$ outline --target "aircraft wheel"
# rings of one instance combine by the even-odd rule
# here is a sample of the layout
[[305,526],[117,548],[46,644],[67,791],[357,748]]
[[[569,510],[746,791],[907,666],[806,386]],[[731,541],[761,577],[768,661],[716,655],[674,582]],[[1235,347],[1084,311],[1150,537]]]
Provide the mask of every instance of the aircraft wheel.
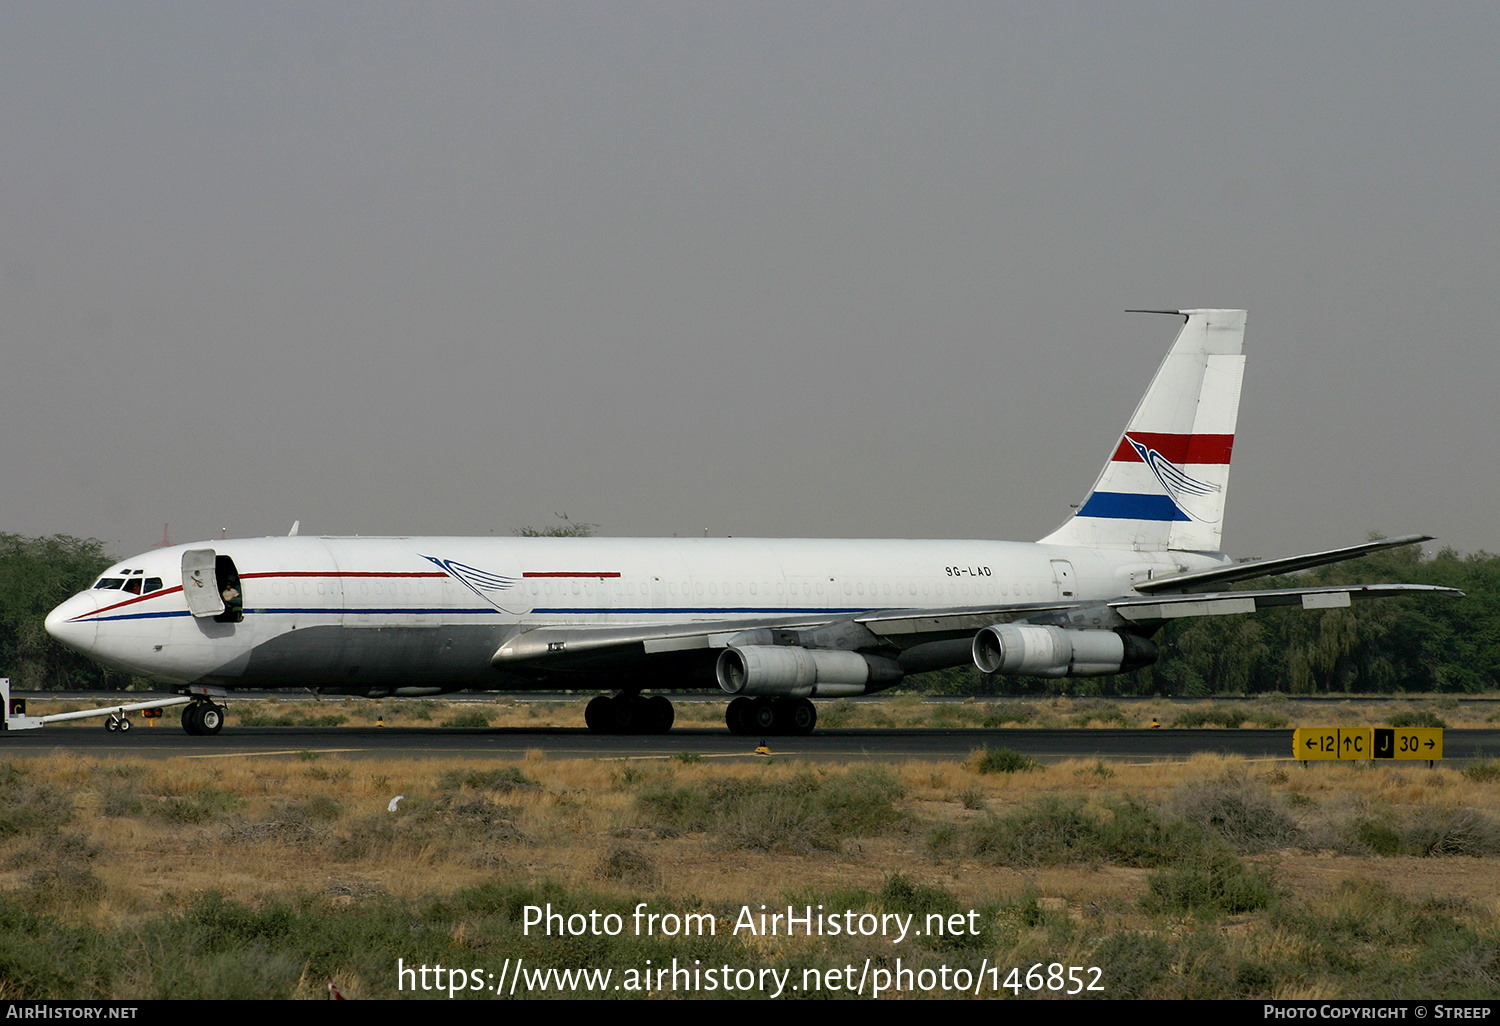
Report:
[[783,729],[785,733],[795,735],[807,735],[813,732],[817,719],[816,707],[808,698],[790,699],[784,709]]
[[764,698],[754,699],[748,718],[753,733],[770,734],[776,733],[778,719],[776,705],[772,699]]
[[636,733],[643,718],[639,700],[624,696],[616,696],[610,700],[611,714],[611,726],[610,733],[619,734]]
[[194,736],[199,736],[202,732],[197,719],[197,703],[191,703],[183,707],[181,715],[181,724],[185,733]]
[[645,699],[644,703],[647,714],[644,721],[649,725],[648,729],[650,733],[665,734],[669,732],[675,720],[675,710],[669,699],[661,695],[654,695]]
[[751,733],[750,711],[753,704],[751,699],[744,697],[739,697],[730,701],[726,709],[725,719],[728,727],[732,734],[744,736]]
[[224,717],[224,708],[209,702],[203,704],[199,712],[197,720],[201,733],[205,735],[217,735],[223,727]]
[[592,699],[585,708],[585,722],[589,730],[593,733],[600,734],[613,732],[613,701],[610,696],[601,694]]
[[106,731],[113,733],[120,729],[119,721],[112,717],[106,719],[105,724],[104,724]]
[[122,733],[127,732],[131,729],[131,723],[129,719],[122,717],[118,722],[118,731]]

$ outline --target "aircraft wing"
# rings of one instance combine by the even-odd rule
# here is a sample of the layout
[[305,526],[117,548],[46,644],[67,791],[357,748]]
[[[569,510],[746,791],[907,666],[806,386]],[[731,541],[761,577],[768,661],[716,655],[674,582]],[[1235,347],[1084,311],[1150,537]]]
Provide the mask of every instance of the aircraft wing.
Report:
[[875,610],[869,613],[747,617],[731,620],[619,625],[545,625],[520,632],[501,645],[490,661],[495,668],[578,672],[600,669],[677,653],[726,648],[733,644],[790,643],[790,638],[770,639],[777,632],[795,633],[821,647],[857,649],[967,636],[996,623],[1064,612],[1077,604],[1052,602],[983,607]]
[[925,644],[969,638],[984,628],[1004,622],[1030,622],[1099,629],[1133,625],[1148,627],[1183,617],[1244,614],[1282,606],[1309,609],[1341,608],[1365,599],[1424,594],[1462,597],[1464,592],[1440,586],[1411,584],[1377,584],[1154,595],[1099,601],[1006,604],[1000,606],[873,610],[863,614],[747,617],[731,620],[615,625],[549,625],[522,631],[502,644],[490,661],[501,670],[585,673],[634,665],[645,666],[671,657],[726,648],[733,644],[802,644],[822,648],[857,650],[889,646],[906,649]]
[[615,625],[568,625],[542,626],[520,632],[501,645],[490,661],[497,668],[525,668],[557,670],[588,670],[625,661],[638,661],[666,653],[727,646],[730,637],[755,629],[796,629],[828,623],[830,619],[801,616],[764,616],[731,620]]

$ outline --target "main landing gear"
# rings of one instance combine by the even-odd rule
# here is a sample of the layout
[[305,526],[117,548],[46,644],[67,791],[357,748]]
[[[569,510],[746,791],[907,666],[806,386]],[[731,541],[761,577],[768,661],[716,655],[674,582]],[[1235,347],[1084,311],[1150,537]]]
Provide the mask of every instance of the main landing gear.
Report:
[[740,697],[732,700],[726,709],[726,722],[731,732],[737,735],[807,735],[813,731],[817,720],[816,706],[808,699],[784,697]]
[[187,734],[197,736],[209,736],[218,734],[224,725],[224,707],[218,705],[209,700],[202,700],[193,702],[183,707],[181,718],[182,727]]
[[591,700],[585,710],[585,720],[589,730],[597,734],[666,734],[675,720],[675,711],[670,701],[660,694],[642,698],[639,693],[627,691],[615,696],[600,695]]

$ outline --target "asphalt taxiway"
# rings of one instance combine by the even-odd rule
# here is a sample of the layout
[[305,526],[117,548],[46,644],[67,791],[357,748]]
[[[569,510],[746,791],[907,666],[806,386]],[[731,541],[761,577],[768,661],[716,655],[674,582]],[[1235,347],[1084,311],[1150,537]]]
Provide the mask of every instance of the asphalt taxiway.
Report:
[[[599,736],[580,728],[228,727],[213,737],[194,737],[167,723],[157,727],[136,726],[127,733],[110,733],[96,726],[49,727],[33,730],[0,732],[0,756],[28,757],[61,751],[92,757],[221,759],[260,756],[294,757],[309,752],[360,758],[446,758],[515,759],[534,751],[550,758],[646,759],[699,756],[705,758],[753,758],[761,738],[730,735],[725,729],[676,729],[665,735]],[[1179,760],[1201,753],[1292,760],[1292,731],[1286,729],[875,729],[821,729],[806,737],[767,737],[763,741],[773,756],[827,761],[964,760],[977,748],[1008,748],[1042,760],[1105,758],[1136,761]],[[1448,729],[1443,736],[1446,761],[1500,756],[1500,730]]]

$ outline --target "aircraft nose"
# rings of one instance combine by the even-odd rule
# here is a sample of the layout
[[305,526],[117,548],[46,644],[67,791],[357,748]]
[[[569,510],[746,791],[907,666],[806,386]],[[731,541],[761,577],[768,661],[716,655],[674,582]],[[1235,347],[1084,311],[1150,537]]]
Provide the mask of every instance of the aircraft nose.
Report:
[[92,592],[83,592],[68,599],[52,610],[45,619],[44,624],[46,631],[59,642],[87,655],[95,645],[98,627],[97,620],[87,616],[99,609],[99,602]]

